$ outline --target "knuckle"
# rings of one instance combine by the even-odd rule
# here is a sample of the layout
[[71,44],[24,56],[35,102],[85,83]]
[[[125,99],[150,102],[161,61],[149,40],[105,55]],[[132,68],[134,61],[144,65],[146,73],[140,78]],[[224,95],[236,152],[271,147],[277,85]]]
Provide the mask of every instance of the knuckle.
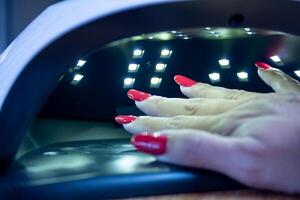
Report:
[[226,96],[225,94],[226,98],[233,100],[237,100],[242,98],[246,96],[246,91],[242,90],[238,90],[236,89],[234,90],[227,93],[226,92]]
[[184,107],[184,111],[185,110],[187,114],[194,115],[195,115],[201,112],[199,104],[195,103],[192,103],[188,102],[189,103],[185,103]]
[[169,121],[168,120],[168,125],[166,125],[170,128],[168,129],[180,129],[184,128],[182,122],[183,122],[185,117],[183,116],[179,116],[181,115],[177,116],[171,117]]

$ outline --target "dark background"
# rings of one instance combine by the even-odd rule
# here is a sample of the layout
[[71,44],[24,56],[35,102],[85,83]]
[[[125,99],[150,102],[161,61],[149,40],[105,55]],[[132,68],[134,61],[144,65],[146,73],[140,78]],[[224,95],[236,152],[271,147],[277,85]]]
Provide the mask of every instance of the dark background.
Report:
[[58,2],[62,0],[0,0],[0,54],[4,50],[13,39],[39,14],[50,5]]

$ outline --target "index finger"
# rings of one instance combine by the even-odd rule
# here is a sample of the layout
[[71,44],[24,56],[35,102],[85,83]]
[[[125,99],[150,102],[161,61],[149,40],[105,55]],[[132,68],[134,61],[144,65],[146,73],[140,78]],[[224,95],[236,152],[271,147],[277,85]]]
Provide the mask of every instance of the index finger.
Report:
[[258,96],[263,94],[258,93],[245,91],[246,90],[228,89],[223,87],[213,86],[210,85],[205,83],[200,83],[193,80],[187,77],[180,75],[176,75],[174,78],[175,82],[179,85],[181,90],[184,95],[190,98],[200,97],[207,98],[216,98],[227,99],[240,100],[244,100],[252,98]]

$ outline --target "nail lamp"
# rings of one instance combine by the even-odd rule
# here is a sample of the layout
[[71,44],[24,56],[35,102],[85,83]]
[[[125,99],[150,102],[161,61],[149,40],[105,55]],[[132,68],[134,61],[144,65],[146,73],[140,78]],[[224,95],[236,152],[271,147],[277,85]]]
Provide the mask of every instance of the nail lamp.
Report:
[[[222,38],[223,34],[217,32],[211,27],[244,28],[247,35],[255,37],[252,27],[259,30],[271,30],[286,34],[281,44],[271,38],[268,57],[280,56],[284,49],[288,52],[299,48],[299,40],[300,28],[294,20],[300,18],[300,2],[288,0],[284,1],[238,0],[209,0],[193,1],[165,0],[103,1],[93,0],[77,1],[62,1],[50,7],[41,14],[15,39],[0,56],[0,169],[0,199],[99,199],[193,192],[212,190],[238,189],[246,187],[223,175],[208,171],[187,168],[160,163],[152,156],[137,152],[130,144],[129,139],[91,140],[58,143],[37,148],[19,157],[16,154],[31,125],[61,81],[65,79],[64,73],[68,72],[72,74],[69,87],[84,88],[90,77],[84,70],[91,62],[85,59],[101,47],[123,39],[137,36],[146,37],[150,41],[157,41],[156,37],[146,34],[164,32],[158,37],[160,41],[169,41],[171,34],[185,42],[193,41],[194,37],[180,30],[202,27],[211,37]],[[98,66],[105,71],[94,74],[103,79],[110,70],[128,75],[131,84],[138,84],[142,75],[137,73],[149,66],[155,67],[155,63],[139,64],[141,60],[148,59],[149,51],[142,49],[135,58],[139,68],[135,68],[130,74],[128,70],[129,59],[123,71],[110,68],[105,65]],[[179,52],[175,49],[167,56],[160,56],[161,50],[170,48],[162,45],[155,55],[158,63],[165,63],[164,68],[152,76],[161,78],[160,87],[164,87],[165,81],[163,73],[169,73],[173,66],[168,59],[173,59]],[[226,70],[234,70],[235,62],[225,55],[220,55],[210,66],[222,71],[220,81],[226,81]],[[113,88],[120,83],[120,90],[125,91],[122,84],[125,77],[120,76],[120,81],[109,79],[110,86],[106,85],[106,88]],[[230,59],[230,65],[219,67],[218,59]],[[207,67],[206,79],[215,70]],[[103,59],[114,60],[114,57],[103,56]],[[151,87],[151,91],[158,91],[157,87]],[[253,76],[249,72],[249,82]],[[104,98],[100,92],[97,97]],[[111,111],[105,114],[115,115]],[[104,107],[100,112],[106,113]],[[242,84],[249,83],[245,80]],[[71,94],[76,98],[76,93]],[[249,53],[249,59],[253,55]],[[121,93],[124,97],[126,92]]]

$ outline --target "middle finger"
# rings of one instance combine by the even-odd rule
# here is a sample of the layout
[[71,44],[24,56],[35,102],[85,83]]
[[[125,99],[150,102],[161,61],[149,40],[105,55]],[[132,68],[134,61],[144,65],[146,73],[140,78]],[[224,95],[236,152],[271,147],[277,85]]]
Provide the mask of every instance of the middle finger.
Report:
[[151,116],[170,117],[178,115],[194,115],[198,116],[209,115],[214,115],[226,112],[240,105],[245,102],[241,100],[221,99],[194,98],[190,99],[176,98],[167,98],[159,96],[154,96],[148,95],[147,98],[142,100],[135,98],[135,93],[139,91],[136,90],[127,92],[134,95],[129,95],[135,102],[137,107],[146,114]]

